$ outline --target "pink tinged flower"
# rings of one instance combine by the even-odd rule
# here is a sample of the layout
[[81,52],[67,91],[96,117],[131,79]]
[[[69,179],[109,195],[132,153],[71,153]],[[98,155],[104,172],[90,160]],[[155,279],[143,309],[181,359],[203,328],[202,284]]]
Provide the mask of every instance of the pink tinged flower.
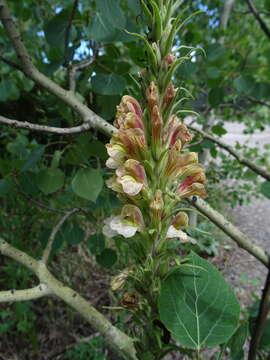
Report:
[[181,230],[177,230],[172,224],[168,229],[166,237],[169,238],[179,238],[182,242],[186,242],[188,241],[188,237],[186,233]]
[[133,224],[135,224],[140,232],[144,230],[145,226],[143,216],[140,209],[137,206],[129,204],[127,205],[126,205],[122,208],[121,215],[126,221],[130,221]]
[[111,144],[106,144],[107,151],[110,157],[107,159],[106,164],[107,167],[112,169],[116,169],[117,168],[125,161],[126,157],[126,152],[124,148],[120,145],[116,144],[109,143]]
[[106,181],[106,183],[107,187],[111,189],[116,192],[121,193],[123,193],[123,188],[121,184],[117,182],[117,178],[118,177],[114,176],[112,177]]
[[131,224],[127,221],[126,221],[120,216],[115,216],[110,222],[110,226],[112,230],[116,232],[116,234],[118,234],[124,236],[125,238],[129,238],[134,236],[138,229],[136,225]]
[[125,163],[123,167],[117,169],[116,172],[117,178],[117,182],[122,185],[123,191],[125,193],[131,196],[135,196],[136,195],[142,190],[143,186],[147,185],[147,180],[144,168],[138,161],[132,159],[128,159]]
[[144,228],[144,223],[142,214],[139,208],[133,205],[125,205],[122,210],[120,215],[116,216],[112,216],[107,219],[105,219],[104,224],[103,231],[104,235],[111,237],[117,235],[121,235],[127,238],[133,237],[137,231],[142,231]]
[[203,198],[207,197],[207,194],[204,185],[201,183],[196,183],[196,182],[189,185],[183,185],[183,183],[178,187],[177,191],[178,195],[182,198],[186,198],[192,196],[199,196]]
[[165,170],[165,176],[169,176],[178,177],[189,164],[194,164],[198,163],[198,157],[197,153],[193,152],[190,152],[185,154],[181,154],[174,148],[168,151],[168,156],[166,165]]
[[114,230],[111,228],[110,223],[114,217],[115,216],[112,216],[104,220],[104,225],[102,231],[104,235],[110,238],[114,237],[115,236],[119,234]]
[[172,220],[172,224],[176,229],[180,230],[180,229],[188,226],[188,215],[184,212],[179,212]]
[[146,151],[146,143],[144,133],[141,129],[135,128],[137,129],[130,129],[117,131],[119,132],[113,136],[113,142],[118,144],[122,146],[125,150],[126,154],[130,157],[135,159],[139,159],[143,158]]
[[186,233],[181,230],[182,229],[188,226],[188,215],[184,212],[179,212],[172,220],[172,222],[167,232],[167,237],[170,238],[181,238],[179,239],[183,242],[187,242],[188,241],[188,237]]
[[139,116],[134,113],[131,112],[126,115],[125,120],[123,124],[123,128],[127,129],[132,128],[138,128],[142,130],[144,130],[144,125],[142,120]]
[[180,140],[183,147],[185,143],[186,143],[192,140],[192,136],[189,132],[188,128],[181,122],[179,118],[175,116],[171,116],[167,124],[165,131],[164,143],[167,143],[170,148],[172,148],[176,143],[179,139]]
[[130,96],[126,95],[122,97],[119,107],[118,105],[117,107],[117,111],[116,118],[114,122],[114,126],[119,129],[123,127],[128,128],[127,117],[129,114],[133,114],[133,118],[137,120],[134,122],[133,120],[131,128],[132,127],[136,127],[143,128],[142,115],[142,110],[140,104],[133,98]]

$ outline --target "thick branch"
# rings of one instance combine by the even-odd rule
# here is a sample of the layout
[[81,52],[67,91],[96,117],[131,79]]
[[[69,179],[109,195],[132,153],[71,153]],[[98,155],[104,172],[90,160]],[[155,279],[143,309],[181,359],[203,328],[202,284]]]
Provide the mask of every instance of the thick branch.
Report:
[[236,151],[235,151],[233,147],[230,146],[213,136],[197,128],[192,126],[188,126],[190,129],[200,134],[205,138],[215,143],[219,146],[227,151],[234,157],[242,164],[245,165],[255,172],[260,175],[267,180],[270,181],[270,173],[265,170],[261,167],[255,164],[244,157]]
[[31,131],[42,132],[46,132],[56,134],[64,135],[68,135],[80,133],[88,131],[93,126],[90,122],[86,122],[79,126],[77,126],[69,128],[61,128],[35,124],[28,122],[24,121],[24,122],[0,116],[0,124],[8,125],[11,127],[15,128],[26,129]]
[[254,4],[252,0],[246,0],[247,3],[251,12],[252,12],[254,16],[258,22],[261,28],[268,38],[270,41],[270,31],[266,24],[262,19]]
[[33,271],[39,279],[41,283],[45,284],[51,292],[80,313],[86,321],[87,321],[99,332],[104,335],[107,341],[117,350],[122,352],[129,360],[138,360],[132,338],[131,338],[115,327],[99,312],[87,301],[74,290],[66,286],[55,278],[48,270],[44,262],[36,260],[25,253],[15,248],[2,239],[0,239],[0,253],[13,259]]
[[262,294],[262,297],[260,302],[259,313],[257,318],[255,324],[252,334],[249,351],[248,360],[255,360],[264,328],[266,322],[270,307],[270,268],[269,268],[267,276]]
[[7,291],[1,291],[0,294],[0,303],[7,302],[13,302],[26,301],[38,299],[45,296],[52,294],[51,290],[45,284],[41,284],[37,286],[36,287],[23,290],[14,290],[14,289]]
[[80,115],[84,122],[86,122],[88,127],[90,125],[105,134],[110,135],[114,129],[112,125],[111,125],[93,112],[85,105],[80,102],[76,97],[73,92],[67,91],[51,80],[39,71],[34,65],[23,43],[19,32],[12,18],[5,0],[0,0],[0,19],[2,22],[6,32],[14,48],[19,60],[24,73],[43,88],[61,100],[74,110],[74,111]]
[[74,214],[80,211],[80,209],[74,208],[66,213],[56,225],[53,229],[48,240],[48,242],[43,254],[42,259],[42,260],[45,264],[48,260],[52,247],[56,234],[57,234],[61,227],[68,218]]
[[267,267],[269,267],[269,257],[266,253],[264,249],[254,243],[248,236],[243,233],[236,227],[231,223],[221,214],[212,208],[208,203],[201,199],[197,198],[196,197],[196,201],[187,200],[192,205],[203,214],[218,227],[222,230],[242,248],[244,249],[257,259]]

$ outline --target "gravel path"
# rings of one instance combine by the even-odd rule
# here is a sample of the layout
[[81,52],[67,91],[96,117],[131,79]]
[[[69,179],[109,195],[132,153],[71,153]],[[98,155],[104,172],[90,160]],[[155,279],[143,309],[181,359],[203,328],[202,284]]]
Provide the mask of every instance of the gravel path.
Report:
[[[235,244],[231,242],[232,250],[222,254],[224,260],[219,265],[222,269],[225,276],[233,286],[240,300],[243,305],[249,305],[254,301],[252,294],[260,295],[265,279],[267,271],[264,265],[250,255],[245,251],[241,249]],[[240,230],[246,234],[257,244],[261,246],[270,253],[270,200],[264,198],[262,199],[254,199],[248,206],[240,206],[229,210],[227,214],[232,221]],[[258,146],[261,150],[265,144],[270,143],[270,126],[263,133],[257,132],[251,135],[243,135],[244,125],[236,123],[226,123],[225,127],[228,132],[221,140],[233,146],[237,141],[241,144],[245,144],[251,147]]]
[[[263,287],[267,271],[264,265],[244,250],[239,248],[236,244],[231,241],[229,243],[232,247],[230,251],[222,252],[221,257],[222,260],[220,266],[225,277],[232,285],[241,303],[246,306],[251,305],[254,300],[252,294],[260,295],[262,287]],[[234,224],[243,232],[250,237],[250,239],[268,251],[270,251],[270,201],[266,199],[266,200],[257,199],[247,206],[240,206],[235,208],[230,211],[230,215]]]

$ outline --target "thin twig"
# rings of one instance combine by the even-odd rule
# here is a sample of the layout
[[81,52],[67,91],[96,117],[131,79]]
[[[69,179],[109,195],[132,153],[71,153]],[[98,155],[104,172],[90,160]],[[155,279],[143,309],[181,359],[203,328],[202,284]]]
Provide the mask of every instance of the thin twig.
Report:
[[242,164],[246,166],[256,173],[258,174],[267,180],[270,181],[270,173],[266,171],[266,170],[247,159],[239,153],[232,147],[213,136],[195,127],[191,126],[188,125],[188,128],[200,134],[205,138],[215,143],[219,146],[227,151]]
[[64,65],[65,67],[68,63],[68,57],[69,43],[70,33],[74,16],[75,16],[75,13],[78,6],[78,0],[74,0],[73,5],[71,12],[70,17],[66,30],[65,34],[64,49]]
[[21,71],[23,71],[23,69],[20,65],[13,62],[7,59],[2,56],[0,56],[0,61],[1,61],[12,67],[13,67],[18,70]]
[[19,193],[34,204],[43,209],[45,209],[49,211],[58,213],[65,214],[69,211],[68,210],[53,208],[33,198],[29,195],[26,193],[22,191],[19,191]]
[[252,12],[254,16],[258,22],[261,28],[268,38],[270,41],[270,31],[266,24],[262,19],[254,4],[252,0],[246,0],[247,3],[251,12]]
[[92,56],[87,59],[75,64],[70,65],[69,68],[69,90],[73,92],[75,92],[76,88],[76,72],[79,70],[81,70],[91,65],[96,59],[96,51],[94,51]]
[[34,124],[26,121],[17,121],[19,120],[10,119],[0,115],[0,124],[8,125],[9,126],[14,128],[25,129],[37,132],[46,132],[55,134],[66,135],[76,134],[88,131],[91,129],[92,125],[90,122],[85,122],[81,125],[69,128],[61,128],[43,125]]
[[269,312],[270,306],[270,263],[268,272],[263,291],[262,292],[262,297],[260,303],[259,311],[255,324],[252,334],[249,350],[248,360],[255,360],[258,349],[263,332],[265,323]]
[[81,210],[77,208],[74,208],[66,213],[56,225],[53,229],[49,238],[48,241],[47,245],[43,253],[42,260],[45,263],[45,265],[48,260],[56,234],[57,234],[61,227],[68,218],[74,214],[79,212]]
[[260,100],[254,99],[254,98],[250,96],[246,96],[247,99],[251,102],[255,104],[257,104],[268,107],[269,108],[270,108],[270,104]]

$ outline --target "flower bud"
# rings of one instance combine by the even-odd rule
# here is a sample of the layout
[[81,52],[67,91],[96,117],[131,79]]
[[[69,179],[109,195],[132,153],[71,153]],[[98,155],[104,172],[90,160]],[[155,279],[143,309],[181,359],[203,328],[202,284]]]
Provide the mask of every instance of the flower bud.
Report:
[[153,82],[151,82],[151,83],[147,90],[146,91],[146,96],[148,104],[151,113],[154,106],[158,105],[159,101],[159,98],[158,89],[155,83]]
[[176,93],[176,91],[172,83],[169,83],[169,84],[165,92],[165,94],[163,102],[164,108],[166,109],[170,104],[174,98]]
[[163,216],[164,204],[163,198],[162,191],[158,189],[156,192],[156,193],[153,200],[151,201],[150,206],[151,211],[152,209],[154,219],[158,221],[160,221],[161,220]]
[[115,291],[121,289],[124,285],[129,276],[132,272],[133,271],[129,268],[125,268],[121,273],[116,276],[112,278],[111,283],[110,283],[112,291]]
[[164,57],[163,62],[164,60],[165,69],[167,69],[176,61],[177,57],[173,55],[170,53]]

